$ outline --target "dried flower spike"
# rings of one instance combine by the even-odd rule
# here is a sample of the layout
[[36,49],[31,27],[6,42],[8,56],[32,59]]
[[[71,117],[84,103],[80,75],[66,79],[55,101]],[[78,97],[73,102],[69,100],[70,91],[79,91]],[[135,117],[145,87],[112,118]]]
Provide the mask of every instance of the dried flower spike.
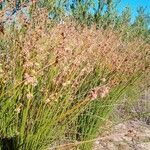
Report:
[[99,86],[101,87],[97,87],[93,89],[90,93],[92,95],[90,95],[92,100],[99,98],[99,97],[104,98],[109,94],[109,87],[105,86]]
[[29,99],[29,100],[33,98],[33,94],[32,93],[28,93],[27,95],[27,99]]

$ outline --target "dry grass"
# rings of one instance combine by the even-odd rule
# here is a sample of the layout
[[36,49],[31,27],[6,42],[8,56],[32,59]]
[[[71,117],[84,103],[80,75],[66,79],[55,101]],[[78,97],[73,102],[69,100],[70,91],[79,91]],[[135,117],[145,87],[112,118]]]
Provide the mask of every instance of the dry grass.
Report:
[[[73,142],[77,140],[84,141],[93,139],[99,131],[99,128],[106,119],[122,95],[126,93],[127,88],[140,83],[138,79],[144,79],[149,72],[150,58],[149,50],[150,46],[143,40],[139,38],[126,42],[122,40],[122,34],[110,28],[106,30],[100,29],[97,30],[95,26],[89,28],[85,26],[76,25],[76,23],[67,20],[62,24],[56,24],[52,21],[46,19],[46,10],[40,10],[33,13],[33,18],[27,23],[21,16],[20,20],[21,28],[19,29],[13,28],[11,31],[5,28],[5,33],[0,35],[0,99],[1,103],[0,108],[0,134],[1,138],[8,137],[18,136],[17,145],[21,149],[43,149],[47,147],[59,144],[63,141]],[[82,149],[88,149],[87,145],[83,145]]]

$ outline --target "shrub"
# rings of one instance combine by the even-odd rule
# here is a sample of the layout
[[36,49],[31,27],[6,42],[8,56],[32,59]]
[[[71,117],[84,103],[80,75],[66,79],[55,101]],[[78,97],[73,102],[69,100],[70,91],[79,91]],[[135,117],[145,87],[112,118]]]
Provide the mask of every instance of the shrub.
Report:
[[127,42],[122,40],[122,34],[111,28],[105,29],[97,29],[94,25],[90,28],[85,25],[79,25],[66,19],[64,23],[59,24],[47,19],[47,11],[43,9],[33,11],[33,16],[30,22],[26,22],[20,15],[20,28],[13,27],[9,30],[5,28],[5,33],[0,35],[0,121],[0,135],[2,142],[12,140],[15,144],[15,149],[29,149],[36,150],[56,147],[63,144],[74,146],[79,145],[74,142],[79,142],[84,141],[78,147],[83,150],[90,149],[92,145],[90,142],[93,138],[96,138],[103,124],[113,110],[114,107],[125,93],[129,87],[139,84],[138,80],[142,81],[149,71],[149,51],[150,45],[140,38],[136,38]]

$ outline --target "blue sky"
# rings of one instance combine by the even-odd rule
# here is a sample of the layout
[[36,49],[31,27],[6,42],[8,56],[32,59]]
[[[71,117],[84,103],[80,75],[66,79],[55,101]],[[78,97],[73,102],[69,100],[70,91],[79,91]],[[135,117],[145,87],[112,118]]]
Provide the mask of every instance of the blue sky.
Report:
[[136,17],[137,13],[136,11],[138,7],[139,9],[140,6],[144,6],[142,7],[146,8],[146,13],[149,13],[150,15],[150,0],[121,0],[120,4],[119,5],[118,10],[120,13],[123,9],[124,8],[126,7],[124,6],[130,6],[132,10],[132,18],[134,19]]
[[[138,9],[141,5],[142,6],[146,9],[146,13],[150,14],[150,0],[120,0],[120,2],[118,5],[117,9],[120,15],[123,9],[125,9],[126,6],[129,6],[131,8],[132,16],[132,20],[131,18],[132,22],[135,18],[137,14],[137,7]],[[93,0],[95,1],[95,5],[98,0]],[[113,0],[115,1],[119,1],[119,0]],[[6,15],[8,15],[7,12]],[[73,0],[68,0],[71,1]]]
[[[137,15],[137,9],[141,6],[145,8],[147,10],[145,12],[149,14],[150,14],[150,0],[120,0],[120,2],[118,5],[117,9],[120,15],[122,11],[126,6],[129,6],[131,8],[132,18],[132,22],[134,20]],[[98,0],[94,0],[97,5]],[[119,1],[119,0],[113,0],[115,1]]]

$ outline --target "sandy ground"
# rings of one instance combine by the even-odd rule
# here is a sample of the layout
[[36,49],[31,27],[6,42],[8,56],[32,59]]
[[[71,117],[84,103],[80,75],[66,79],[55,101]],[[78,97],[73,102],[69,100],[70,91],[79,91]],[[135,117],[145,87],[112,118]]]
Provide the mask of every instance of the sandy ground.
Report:
[[105,136],[102,137],[102,139],[95,142],[93,150],[150,150],[150,125],[146,125],[146,124],[140,121],[126,121],[128,122],[121,123],[112,128],[111,131],[106,133]]

